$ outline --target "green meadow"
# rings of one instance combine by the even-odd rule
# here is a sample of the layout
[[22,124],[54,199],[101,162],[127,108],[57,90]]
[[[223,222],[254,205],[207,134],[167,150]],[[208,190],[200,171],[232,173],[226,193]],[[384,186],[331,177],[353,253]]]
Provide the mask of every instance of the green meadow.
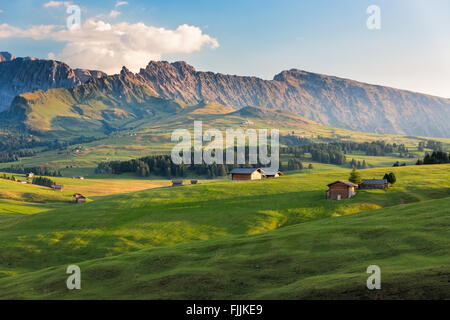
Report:
[[[414,164],[419,157],[423,157],[425,152],[417,151],[418,142],[425,142],[430,138],[358,132],[324,126],[288,112],[279,112],[263,108],[249,107],[236,112],[233,108],[211,103],[192,106],[180,106],[180,112],[171,116],[158,116],[154,118],[139,121],[129,128],[124,127],[107,135],[94,134],[82,126],[78,128],[78,122],[71,125],[81,130],[68,136],[72,138],[78,135],[91,136],[99,139],[88,143],[74,144],[63,150],[54,150],[39,152],[35,156],[21,159],[17,162],[11,163],[0,163],[0,169],[9,167],[13,164],[26,167],[43,166],[59,169],[64,176],[92,176],[99,162],[118,160],[130,160],[154,154],[169,153],[175,144],[170,138],[174,129],[188,129],[192,134],[194,121],[202,121],[204,131],[210,128],[216,128],[223,131],[229,128],[246,130],[247,129],[276,128],[280,130],[280,134],[285,136],[290,134],[309,139],[314,142],[322,142],[330,139],[335,141],[368,142],[383,140],[387,143],[403,144],[418,157],[412,159],[399,157],[399,155],[390,155],[383,157],[368,156],[360,154],[348,154],[346,159],[365,160],[373,167],[390,166],[397,161],[401,163]],[[48,127],[54,114],[48,115],[44,113],[43,125],[36,119],[38,126]],[[42,140],[48,139],[52,140],[56,137],[62,141],[67,138],[64,134],[46,136],[43,132]],[[450,138],[431,138],[443,143],[444,149],[450,147]],[[251,121],[251,125],[243,125],[243,120]],[[282,157],[282,161],[288,162]]]
[[[3,206],[12,212],[0,211],[0,298],[61,298],[68,299],[91,298],[214,299],[243,298],[247,299],[348,298],[448,298],[450,203],[450,165],[432,165],[360,170],[363,178],[381,178],[386,172],[395,171],[398,182],[389,190],[360,190],[354,198],[337,201],[325,199],[326,183],[348,178],[350,169],[331,171],[312,170],[308,173],[289,174],[280,178],[243,182],[218,182],[172,188],[165,187],[122,194],[99,196],[85,204],[61,203],[62,199],[54,199],[56,207],[40,210],[39,204],[23,199],[30,206],[24,214],[18,214],[18,199],[8,198]],[[378,294],[365,290],[366,269],[369,264],[378,264],[382,269],[385,287]],[[76,293],[65,288],[65,268],[71,264],[81,265],[84,288]],[[30,190],[35,186],[19,185]],[[80,186],[90,181],[79,180]]]

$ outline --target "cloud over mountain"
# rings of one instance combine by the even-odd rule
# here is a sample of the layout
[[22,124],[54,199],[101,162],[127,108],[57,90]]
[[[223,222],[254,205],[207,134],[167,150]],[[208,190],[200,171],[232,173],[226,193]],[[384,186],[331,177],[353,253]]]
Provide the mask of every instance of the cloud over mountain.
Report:
[[52,8],[64,6],[68,6],[72,4],[72,2],[70,1],[48,1],[50,2],[46,2],[44,5],[45,8]]
[[137,71],[146,65],[149,60],[159,60],[165,55],[169,54],[192,53],[207,47],[214,49],[219,46],[218,40],[206,34],[198,27],[185,24],[181,25],[174,30],[149,26],[141,22],[132,24],[125,22],[114,24],[92,18],[87,20],[79,30],[67,30],[63,26],[49,25],[32,26],[28,29],[22,29],[6,24],[0,25],[0,38],[30,38],[36,40],[50,40],[67,43],[60,53],[49,53],[49,58],[62,60],[75,67],[90,69],[99,69],[110,74],[119,72],[122,66],[126,66],[133,71]]

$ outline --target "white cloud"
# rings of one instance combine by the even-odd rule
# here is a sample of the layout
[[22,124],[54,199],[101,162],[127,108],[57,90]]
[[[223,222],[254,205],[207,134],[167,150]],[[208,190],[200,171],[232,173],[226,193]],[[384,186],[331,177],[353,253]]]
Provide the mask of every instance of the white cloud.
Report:
[[112,10],[109,14],[109,17],[114,18],[118,17],[121,13],[121,12],[116,10]]
[[50,2],[46,2],[44,5],[45,8],[51,8],[63,6],[68,6],[72,4],[72,2],[70,1],[48,1]]
[[0,14],[4,12],[4,11],[0,9]]
[[124,22],[113,24],[100,20],[88,19],[80,30],[68,30],[61,26],[48,25],[34,26],[28,29],[22,29],[5,24],[0,25],[0,38],[29,38],[37,40],[50,40],[68,43],[60,53],[52,54],[52,57],[66,62],[73,67],[81,68],[98,69],[110,74],[119,72],[122,66],[126,66],[136,73],[141,67],[145,67],[150,60],[160,60],[164,55],[175,54],[187,54],[198,51],[206,47],[215,49],[220,45],[215,38],[203,33],[200,28],[184,24],[173,30],[146,25],[142,22],[133,24]]
[[115,5],[116,8],[124,5],[128,5],[128,2],[126,1],[117,1]]

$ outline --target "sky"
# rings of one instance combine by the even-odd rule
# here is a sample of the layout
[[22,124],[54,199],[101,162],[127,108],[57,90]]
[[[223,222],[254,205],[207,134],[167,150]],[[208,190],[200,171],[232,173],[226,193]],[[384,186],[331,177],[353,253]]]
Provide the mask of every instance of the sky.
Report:
[[[111,74],[119,72],[123,64],[135,72],[147,65],[150,60],[186,61],[198,70],[260,77],[268,80],[284,70],[293,68],[450,98],[450,0],[316,0],[312,1],[292,0],[166,0],[162,1],[144,0],[111,1],[103,0],[90,1],[80,0],[66,1],[0,0],[0,51],[7,51],[16,56],[29,56],[62,60],[72,67],[99,69]],[[74,4],[80,8],[80,24],[66,24],[74,21]],[[375,17],[373,11],[367,12],[368,7],[374,5],[379,8],[379,16]],[[367,21],[379,23],[379,28],[368,28]]]

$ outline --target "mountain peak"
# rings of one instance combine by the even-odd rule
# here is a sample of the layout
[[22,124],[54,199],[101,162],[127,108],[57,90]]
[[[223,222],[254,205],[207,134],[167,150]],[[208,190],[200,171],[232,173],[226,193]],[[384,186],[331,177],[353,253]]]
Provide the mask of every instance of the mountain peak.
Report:
[[196,72],[196,69],[192,66],[184,61],[177,61],[171,64],[179,70],[183,71],[192,72],[192,73]]
[[157,61],[151,60],[148,64],[145,70],[149,71],[158,70],[168,70],[175,69],[180,72],[187,72],[192,73],[196,72],[196,69],[185,61],[178,61],[171,63],[167,61]]
[[123,66],[120,73],[121,75],[126,76],[134,75],[127,67]]
[[7,52],[0,52],[0,62],[2,62],[11,61],[15,59],[15,58],[11,53]]

